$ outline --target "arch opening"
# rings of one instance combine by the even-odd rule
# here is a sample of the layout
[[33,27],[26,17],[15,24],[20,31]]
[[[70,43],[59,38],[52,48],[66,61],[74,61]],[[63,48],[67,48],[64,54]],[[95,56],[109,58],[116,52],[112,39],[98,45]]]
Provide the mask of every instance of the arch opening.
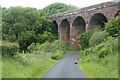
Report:
[[52,31],[56,37],[57,39],[58,37],[58,26],[56,21],[53,21],[53,29],[52,27],[53,30]]
[[115,17],[120,16],[120,11],[118,11],[115,15]]
[[67,45],[68,47],[70,43],[70,25],[67,19],[65,19],[61,21],[60,26],[60,38],[61,42]]
[[85,27],[86,25],[85,21],[82,17],[78,16],[78,18],[77,16],[73,22],[72,27],[71,41],[71,47],[76,48],[80,48],[80,44],[78,42],[78,40],[77,40],[80,34],[81,33],[85,31]]
[[100,13],[97,13],[93,15],[90,20],[90,27],[93,27],[98,26],[100,28],[104,28],[105,27],[105,23],[107,23],[107,19],[104,15]]

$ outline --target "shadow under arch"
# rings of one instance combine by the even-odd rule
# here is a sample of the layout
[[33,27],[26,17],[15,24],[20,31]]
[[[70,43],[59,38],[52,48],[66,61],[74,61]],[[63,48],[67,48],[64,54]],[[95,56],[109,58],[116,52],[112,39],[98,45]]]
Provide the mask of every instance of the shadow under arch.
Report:
[[60,31],[60,39],[61,43],[66,44],[68,47],[70,43],[70,25],[67,19],[63,19],[61,22],[59,27]]
[[85,31],[86,24],[84,19],[80,16],[78,16],[78,18],[77,16],[73,22],[72,27],[71,41],[71,47],[76,48],[80,48],[80,46],[78,42],[78,38],[80,34],[81,33]]
[[105,27],[105,23],[107,23],[108,22],[106,16],[105,18],[104,14],[100,13],[97,13],[95,14],[91,17],[89,25],[90,25],[90,28],[97,26],[100,28],[104,28]]
[[120,16],[120,11],[118,11],[115,15],[114,17]]
[[58,39],[58,25],[56,21],[53,21],[53,26],[52,30],[53,28],[52,32],[53,32],[55,36],[57,36]]

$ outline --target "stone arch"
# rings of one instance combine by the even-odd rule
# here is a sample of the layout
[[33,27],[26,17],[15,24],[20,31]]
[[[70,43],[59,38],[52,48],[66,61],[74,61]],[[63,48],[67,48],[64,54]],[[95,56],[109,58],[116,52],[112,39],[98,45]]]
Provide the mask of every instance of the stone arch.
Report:
[[79,45],[77,40],[80,34],[81,33],[85,31],[85,27],[86,25],[85,20],[81,17],[79,16],[75,18],[72,24],[72,30],[71,34],[72,32],[71,37],[71,47],[75,48],[79,48],[81,46]]
[[100,28],[104,28],[105,24],[106,22],[107,24],[107,18],[103,15],[105,14],[99,13],[95,13],[97,14],[94,14],[91,18],[89,23],[90,27],[99,26]]
[[53,21],[54,27],[58,27],[58,25],[56,21]]
[[60,38],[61,42],[69,46],[70,40],[70,25],[67,19],[63,19],[61,22],[59,27],[60,31]]

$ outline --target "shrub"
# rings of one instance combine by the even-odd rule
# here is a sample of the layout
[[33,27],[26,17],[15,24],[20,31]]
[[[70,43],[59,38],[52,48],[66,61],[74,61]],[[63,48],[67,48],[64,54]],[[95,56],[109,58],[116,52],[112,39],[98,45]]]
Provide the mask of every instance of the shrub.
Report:
[[2,41],[2,45],[0,45],[2,49],[2,55],[7,55],[11,57],[15,55],[17,52],[19,48],[18,44],[16,43],[14,43],[6,41]]
[[92,46],[96,45],[100,43],[104,40],[106,39],[109,34],[110,33],[108,33],[105,31],[95,31],[89,41],[89,45]]
[[106,43],[105,42],[105,47],[107,47],[108,49],[108,47],[114,50],[112,51],[114,52],[118,52],[118,42],[119,44],[117,36],[116,38],[110,36],[109,38],[108,36]]
[[26,31],[22,32],[18,37],[18,40],[20,48],[19,48],[21,52],[24,51],[26,51],[28,46],[32,44],[33,41],[34,43],[35,39],[35,32],[33,31]]
[[60,46],[60,41],[58,40],[56,40],[50,44],[53,46],[52,49],[54,51],[58,50],[59,49],[61,45]]
[[69,50],[70,49],[67,44],[60,44],[60,49],[63,50]]
[[90,30],[83,33],[79,36],[78,40],[82,47],[82,49],[89,47],[89,40],[92,35],[94,32],[95,31],[100,30],[96,27],[95,29],[90,29]]
[[33,43],[27,48],[29,50],[27,51],[33,52],[37,51],[37,52],[41,53],[54,52],[60,48],[59,40],[57,40],[53,42],[45,42],[44,44],[36,43],[37,44]]
[[106,57],[102,59],[101,58],[101,63],[106,66],[107,64],[109,67],[113,67],[114,70],[116,67],[118,71],[118,58],[115,58],[119,55],[114,55],[108,54],[110,55],[106,55],[108,56]]
[[39,45],[36,43],[37,44],[33,43],[29,46],[28,46],[27,50],[30,52],[37,50],[36,49],[36,45]]
[[110,20],[109,21],[109,22],[105,24],[105,31],[106,29],[107,33],[108,31],[111,36],[118,36],[119,30],[118,29],[120,26],[120,16],[117,17]]
[[79,38],[79,42],[81,45],[83,49],[87,47],[88,47],[89,43],[89,39],[90,37],[88,33],[89,32],[84,32],[86,33],[82,33]]
[[105,42],[103,42],[98,45],[94,48],[94,52],[96,55],[96,52],[99,58],[103,58],[109,54],[111,54],[116,55],[114,54],[118,53],[118,39],[112,37],[108,37]]
[[[80,55],[83,57],[87,57],[85,56],[90,55],[98,56],[98,58],[102,58],[101,59],[106,57],[104,56],[111,55],[116,55],[118,52],[118,38],[116,38],[109,36],[111,37],[107,37],[106,40],[107,41],[102,42],[99,44],[95,46],[91,46],[90,48],[86,49],[83,51],[84,50],[80,51]],[[97,60],[96,59],[96,61],[97,61]]]
[[103,48],[99,50],[98,53],[97,53],[99,58],[103,58],[109,54],[113,53],[112,52],[112,49],[110,48]]
[[62,50],[58,50],[50,57],[53,59],[57,60],[62,59],[64,55],[64,51]]

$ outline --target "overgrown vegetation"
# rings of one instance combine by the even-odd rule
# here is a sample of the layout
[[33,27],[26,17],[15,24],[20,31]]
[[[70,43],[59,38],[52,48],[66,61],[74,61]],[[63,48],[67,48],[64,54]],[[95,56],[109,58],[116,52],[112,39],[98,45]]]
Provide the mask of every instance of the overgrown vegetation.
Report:
[[118,36],[119,35],[119,31],[120,27],[119,29],[120,25],[120,17],[116,16],[118,17],[112,19],[107,23],[105,28],[107,32],[109,32],[110,35],[114,37],[114,36]]
[[81,35],[79,39],[82,43],[82,45],[86,45],[86,42],[83,42],[80,40],[85,39],[86,39],[88,44],[87,43],[87,47],[82,46],[84,47],[84,50],[82,50],[78,53],[80,53],[80,58],[81,56],[79,63],[80,63],[80,67],[87,76],[91,78],[118,78],[118,36],[119,32],[118,32],[120,21],[120,16],[119,16],[115,18],[114,18],[107,23],[106,22],[105,29],[101,30],[97,29],[97,30],[96,32],[96,28],[93,33],[93,29],[89,31],[91,35],[92,36],[86,35],[88,36],[85,35],[89,33],[88,32],[82,33],[83,36],[87,36],[86,37],[81,37]]
[[91,37],[92,37],[92,35],[96,30],[96,32],[100,30],[100,28],[96,27],[95,28],[91,28],[91,29],[85,32],[81,33],[81,34],[78,39],[79,43],[80,45],[81,43],[82,49],[88,48],[90,44],[89,42]]
[[66,53],[62,50],[57,50],[51,57],[52,59],[59,60],[63,58],[64,57],[64,53]]
[[22,50],[26,51],[28,46],[33,42],[38,42],[42,44],[43,43],[48,40],[48,41],[55,40],[55,36],[52,32],[52,30],[55,30],[51,28],[52,24],[52,22],[45,17],[47,16],[44,16],[44,11],[42,10],[37,10],[33,8],[29,8],[17,7],[10,7],[12,8],[4,9],[3,7],[3,13],[2,17],[3,15],[2,24],[2,34],[3,40],[7,40],[13,42],[18,42],[20,47],[19,49],[22,51]]
[[3,59],[2,64],[3,62],[2,68],[3,72],[2,73],[2,78],[38,78],[43,77],[43,76],[51,67],[57,63],[59,59],[63,58],[63,54],[61,58],[59,54],[58,56],[58,53],[64,52],[63,48],[61,48],[58,39],[58,32],[57,27],[55,27],[52,21],[48,19],[48,15],[51,15],[56,13],[63,12],[69,10],[77,8],[73,6],[69,6],[65,4],[59,3],[53,3],[42,10],[38,10],[34,8],[26,7],[18,7],[2,8],[2,37],[3,41],[0,41],[3,44],[0,44],[0,47],[2,47],[2,52],[3,56],[2,57]]
[[99,44],[106,39],[109,34],[108,32],[104,31],[100,31],[102,30],[98,31],[95,31],[91,37],[89,41],[89,45],[92,46],[98,45]]
[[17,55],[11,58],[8,56],[4,56],[3,60],[2,69],[3,70],[2,74],[2,78],[39,78],[43,77],[46,72],[51,68],[52,68],[52,66],[56,64],[57,61],[53,60],[50,58],[42,54],[34,54],[30,53],[26,54],[22,53],[24,54],[18,53]]
[[[3,13],[2,15],[3,19],[2,26],[2,35],[3,41],[0,41],[1,42],[0,46],[2,47],[3,59],[3,70],[2,77],[5,78],[39,78],[43,76],[52,66],[58,62],[57,60],[58,60],[62,59],[67,51],[65,50],[74,51],[69,49],[66,45],[60,44],[56,37],[58,37],[57,28],[55,28],[51,20],[50,20],[46,17],[53,14],[71,10],[76,9],[76,7],[74,6],[70,6],[60,3],[55,3],[46,7],[42,10],[38,10],[34,8],[30,8],[28,7],[26,8],[20,7],[2,8]],[[116,17],[111,20],[107,23],[106,24],[104,29],[102,30],[98,29],[92,29],[88,31],[81,34],[78,40],[82,47],[82,50],[79,51],[80,55],[80,59],[79,64],[80,62],[80,67],[83,71],[88,77],[101,78],[114,78],[118,77],[118,40],[119,30],[118,28],[120,24],[120,17]]]
[[53,22],[46,17],[49,17],[45,15],[50,14],[51,14],[51,15],[56,13],[63,12],[68,10],[75,9],[75,7],[73,6],[69,6],[65,4],[59,3],[54,3],[50,5],[42,10],[38,10],[34,8],[26,7],[27,8],[19,7],[12,7],[5,9],[7,8],[2,8],[2,13],[3,11],[2,18],[2,36],[3,40],[5,40],[13,42],[18,42],[20,47],[18,48],[22,51],[26,51],[28,46],[32,44],[34,41],[34,43],[38,43],[42,44],[46,42],[47,41],[51,42],[57,39],[58,38],[57,36],[58,32],[57,34],[57,28],[55,27],[54,26]]
[[[25,52],[19,53],[17,50],[17,53],[14,49],[12,52],[11,48],[14,48],[11,46],[17,45],[16,43],[6,42],[8,41],[3,41],[4,46],[10,46],[7,49],[9,50],[4,49],[2,50],[3,54],[6,54],[4,55],[3,56],[3,63],[2,68],[3,66],[2,71],[3,69],[2,76],[4,78],[38,78],[43,77],[44,74],[54,65],[58,62],[57,59],[55,60],[51,58],[52,54],[59,49],[59,44],[58,46],[59,42],[57,41],[53,42],[53,44],[49,42],[47,42],[41,45],[42,44],[37,43],[36,46],[33,46],[33,44],[30,46],[28,46],[32,48],[28,49],[31,51],[29,52],[23,53]],[[10,55],[9,54],[14,51],[15,55],[12,56]],[[56,47],[53,47],[54,46]]]
[[9,55],[11,57],[16,54],[16,53],[19,49],[19,45],[18,44],[14,42],[14,43],[6,41],[1,41],[2,43],[0,46],[2,49],[2,55],[4,56],[5,55]]

